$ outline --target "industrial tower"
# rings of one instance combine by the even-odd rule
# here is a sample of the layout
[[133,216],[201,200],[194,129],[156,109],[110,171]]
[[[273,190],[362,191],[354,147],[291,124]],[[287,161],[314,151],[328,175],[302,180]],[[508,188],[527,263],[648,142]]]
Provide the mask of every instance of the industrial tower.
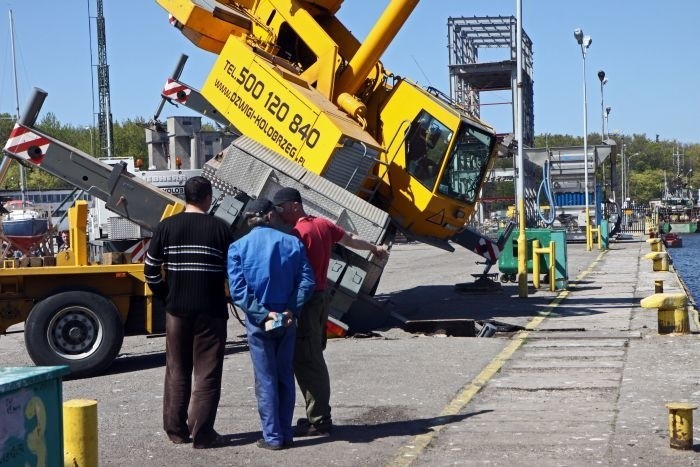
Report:
[[[448,18],[448,37],[450,88],[450,93],[453,100],[463,106],[476,116],[480,116],[480,94],[485,91],[512,90],[513,128],[515,128],[517,104],[516,94],[517,90],[517,21],[515,17],[500,17],[467,17]],[[532,56],[532,42],[523,30],[523,132],[521,144],[525,147],[533,147],[534,141],[533,83],[532,78],[533,63]],[[496,62],[478,62],[481,48],[508,48],[510,53],[509,59]]]
[[110,99],[109,68],[107,60],[107,52],[105,26],[105,21],[103,13],[103,0],[96,0],[96,7],[97,11],[96,22],[98,61],[97,69],[99,102],[98,124],[99,138],[99,156],[102,157],[112,158],[114,141]]

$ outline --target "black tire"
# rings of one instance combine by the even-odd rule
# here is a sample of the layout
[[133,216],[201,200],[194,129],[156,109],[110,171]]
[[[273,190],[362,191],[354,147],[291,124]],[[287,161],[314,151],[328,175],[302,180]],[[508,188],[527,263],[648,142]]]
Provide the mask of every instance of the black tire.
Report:
[[25,345],[32,360],[38,365],[69,365],[72,377],[82,377],[96,374],[106,369],[118,355],[123,341],[124,333],[123,325],[115,305],[105,297],[95,293],[83,291],[67,291],[50,296],[36,304],[31,311],[25,323]]

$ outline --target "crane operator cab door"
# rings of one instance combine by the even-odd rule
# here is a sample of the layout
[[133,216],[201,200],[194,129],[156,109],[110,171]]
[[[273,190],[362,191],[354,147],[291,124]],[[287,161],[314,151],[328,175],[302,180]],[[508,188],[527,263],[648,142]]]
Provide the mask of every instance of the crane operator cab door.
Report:
[[410,82],[403,80],[395,86],[381,111],[383,141],[388,145],[385,155],[390,163],[388,172],[384,177],[385,189],[381,194],[392,201],[387,204],[393,218],[398,221],[401,228],[422,237],[430,237],[442,240],[448,239],[464,226],[474,212],[476,200],[496,152],[496,135],[492,129],[480,121],[468,116],[449,104]]

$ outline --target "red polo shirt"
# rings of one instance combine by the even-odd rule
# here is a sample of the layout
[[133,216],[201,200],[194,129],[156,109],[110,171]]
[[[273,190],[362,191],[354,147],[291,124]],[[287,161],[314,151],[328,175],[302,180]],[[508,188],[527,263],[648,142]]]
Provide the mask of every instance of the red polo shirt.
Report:
[[334,223],[327,219],[313,216],[306,216],[298,220],[292,230],[292,234],[298,237],[306,247],[308,258],[316,278],[316,291],[323,291],[327,286],[327,272],[331,254],[332,246],[341,240],[345,233],[343,229]]

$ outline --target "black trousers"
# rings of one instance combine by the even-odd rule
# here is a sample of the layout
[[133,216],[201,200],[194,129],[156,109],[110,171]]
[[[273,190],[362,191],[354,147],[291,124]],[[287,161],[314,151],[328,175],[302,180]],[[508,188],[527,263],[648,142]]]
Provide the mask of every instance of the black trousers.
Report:
[[[194,317],[184,318],[166,313],[166,367],[164,387],[163,412],[164,431],[173,442],[184,442],[190,435],[195,443],[205,444],[213,440],[216,435],[214,424],[221,392],[223,361],[226,339],[226,320],[201,313]],[[194,374],[194,387],[191,385]]]

